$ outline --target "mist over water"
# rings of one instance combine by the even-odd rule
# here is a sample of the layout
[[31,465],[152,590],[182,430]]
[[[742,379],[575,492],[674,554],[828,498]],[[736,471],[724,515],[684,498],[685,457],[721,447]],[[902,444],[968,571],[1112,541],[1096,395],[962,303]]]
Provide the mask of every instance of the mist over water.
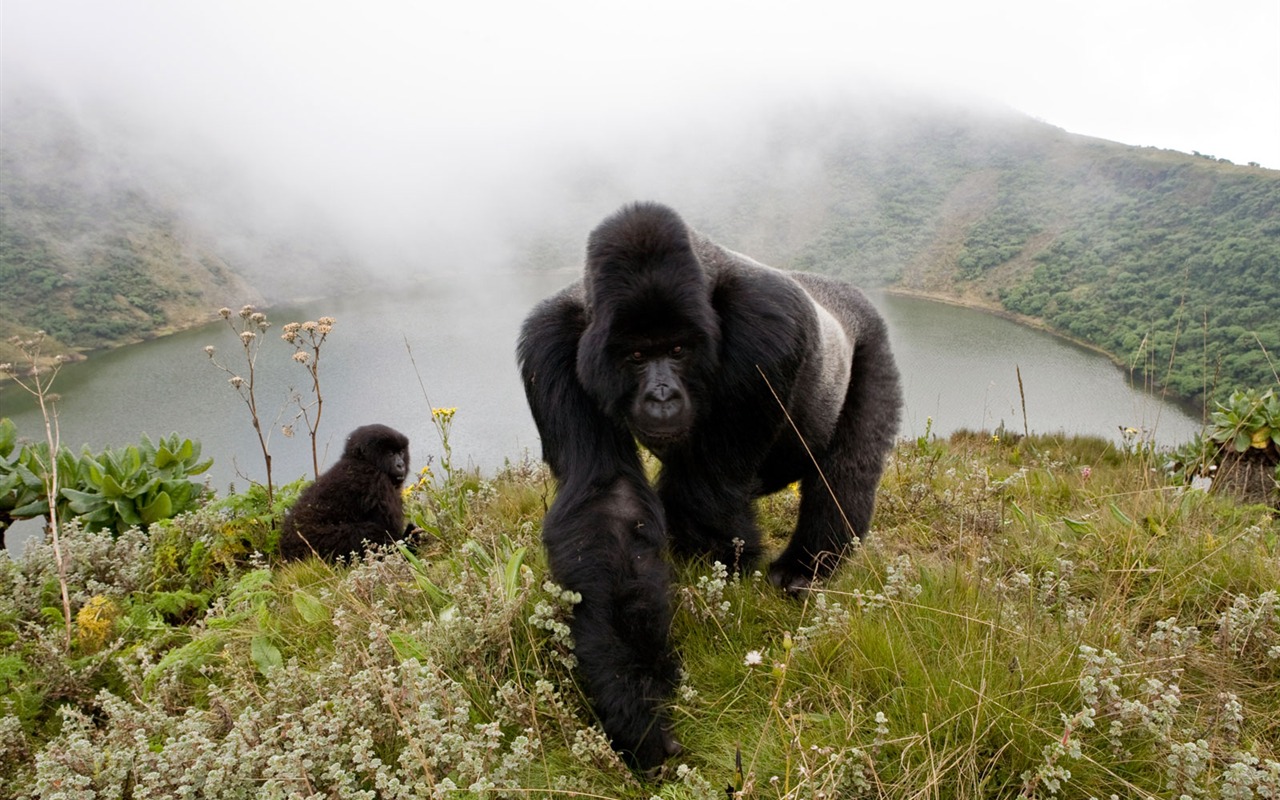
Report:
[[[320,429],[321,470],[336,460],[346,434],[357,426],[380,421],[409,435],[414,471],[441,455],[440,441],[431,421],[431,407],[457,407],[451,439],[455,464],[475,466],[490,476],[509,461],[540,457],[540,446],[518,376],[513,348],[521,322],[534,303],[577,278],[574,272],[496,275],[509,289],[486,297],[469,287],[446,281],[430,282],[411,292],[362,295],[267,311],[271,323],[258,362],[259,402],[272,429],[273,478],[278,484],[311,475],[310,443],[301,422],[292,440],[279,433],[293,414],[285,405],[291,386],[306,392],[308,377],[278,333],[285,323],[332,315],[338,320],[321,352],[321,382],[325,403]],[[887,318],[907,400],[900,437],[999,428],[1021,433],[1023,421],[1016,369],[1021,369],[1029,430],[1100,436],[1119,443],[1121,427],[1140,428],[1162,446],[1188,440],[1200,426],[1181,409],[1130,386],[1123,372],[1104,357],[1052,336],[988,314],[920,299],[875,294],[871,297]],[[265,477],[261,454],[242,401],[202,351],[210,343],[229,366],[241,364],[239,344],[222,321],[198,329],[106,353],[64,367],[57,379],[63,444],[77,451],[86,443],[94,450],[136,443],[144,431],[154,439],[173,432],[201,441],[204,456],[214,458],[208,481],[220,493]],[[14,418],[21,437],[36,438],[42,433],[39,411],[12,385],[0,389],[0,413]]]

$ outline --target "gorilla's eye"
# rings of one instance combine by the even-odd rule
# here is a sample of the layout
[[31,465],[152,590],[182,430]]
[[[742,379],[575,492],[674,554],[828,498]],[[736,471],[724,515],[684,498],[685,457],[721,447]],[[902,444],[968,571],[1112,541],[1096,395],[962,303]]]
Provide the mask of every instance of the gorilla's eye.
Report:
[[644,360],[644,356],[643,352],[637,350],[628,355],[628,360],[635,363],[640,362]]
[[684,348],[680,345],[676,345],[671,348],[669,353],[671,357],[680,357],[684,355]]

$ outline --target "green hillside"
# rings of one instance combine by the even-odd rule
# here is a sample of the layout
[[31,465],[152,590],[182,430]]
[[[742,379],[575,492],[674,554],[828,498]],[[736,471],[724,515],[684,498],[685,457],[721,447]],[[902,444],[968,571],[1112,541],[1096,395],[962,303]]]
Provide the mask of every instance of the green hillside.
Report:
[[794,260],[799,268],[842,272],[853,278],[952,297],[1042,320],[1055,330],[1101,348],[1134,367],[1135,375],[1184,398],[1222,397],[1235,388],[1276,384],[1274,360],[1280,347],[1280,172],[1224,163],[1211,158],[1121,145],[1074,135],[1026,120],[994,124],[940,119],[900,139],[892,151],[877,155],[852,136],[822,154],[834,191],[824,229]]
[[147,155],[145,146],[129,139],[129,129],[112,130],[98,118],[89,123],[55,100],[31,89],[6,85],[0,113],[0,362],[17,359],[8,337],[44,330],[51,336],[49,353],[75,354],[127,344],[212,320],[218,307],[293,299],[300,284],[313,294],[336,290],[349,276],[349,255],[329,236],[272,230],[252,217],[248,194],[222,162],[210,155],[199,162]]
[[102,150],[69,116],[49,104],[6,100],[0,130],[4,143],[0,155],[0,284],[3,288],[4,337],[43,328],[64,347],[85,350],[121,344],[194,324],[208,318],[213,298],[239,299],[256,297],[256,293],[217,252],[213,242],[181,220],[172,198],[160,196],[114,154]]

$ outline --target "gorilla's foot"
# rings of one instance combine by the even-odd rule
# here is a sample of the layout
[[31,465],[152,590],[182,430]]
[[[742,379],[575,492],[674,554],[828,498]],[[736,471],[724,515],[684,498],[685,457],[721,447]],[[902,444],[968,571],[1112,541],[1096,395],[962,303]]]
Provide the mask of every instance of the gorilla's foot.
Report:
[[769,582],[775,587],[792,596],[799,597],[804,595],[812,584],[812,570],[801,569],[795,565],[776,562],[770,566],[768,573]]

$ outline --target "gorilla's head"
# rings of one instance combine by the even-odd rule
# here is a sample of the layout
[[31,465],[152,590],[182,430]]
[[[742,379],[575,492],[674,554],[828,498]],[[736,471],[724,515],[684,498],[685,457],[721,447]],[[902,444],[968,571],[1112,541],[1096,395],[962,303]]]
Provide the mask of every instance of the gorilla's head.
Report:
[[407,437],[389,426],[378,424],[372,424],[358,427],[347,437],[342,458],[352,459],[370,464],[377,471],[387,476],[397,485],[403,484],[409,469],[409,442]]
[[578,373],[580,381],[612,419],[626,419],[635,437],[655,452],[684,439],[693,427],[717,367],[719,323],[710,299],[710,278],[693,251],[688,229],[676,213],[658,204],[638,204],[626,207],[603,222],[589,237],[584,282],[588,324],[578,346]]

